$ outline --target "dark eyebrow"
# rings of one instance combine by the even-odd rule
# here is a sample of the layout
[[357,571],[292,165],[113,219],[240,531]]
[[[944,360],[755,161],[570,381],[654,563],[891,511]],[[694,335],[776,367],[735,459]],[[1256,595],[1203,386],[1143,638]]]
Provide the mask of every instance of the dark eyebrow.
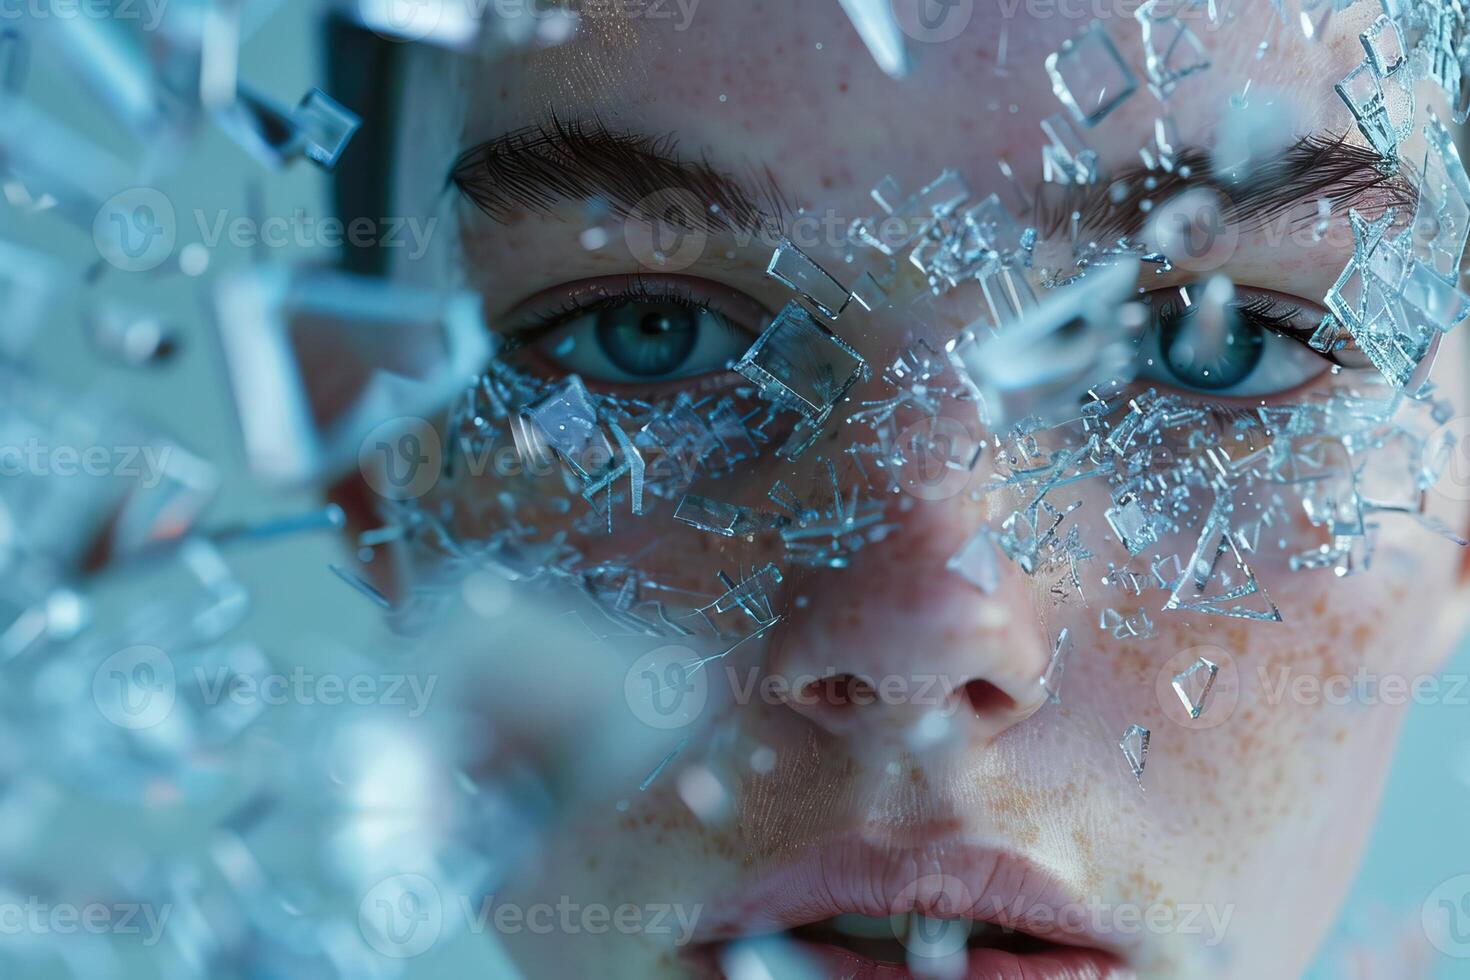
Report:
[[[1238,181],[1214,170],[1209,148],[1185,147],[1177,154],[1173,172],[1154,171],[1140,165],[1124,169],[1106,183],[1085,187],[1047,186],[1037,193],[1035,223],[1042,236],[1055,235],[1069,228],[1075,211],[1080,231],[1101,241],[1136,235],[1145,227],[1149,216],[1141,206],[1145,200],[1158,204],[1191,188],[1209,188],[1221,195],[1223,220],[1256,230],[1284,216],[1293,224],[1316,220],[1313,211],[1292,215],[1300,206],[1326,198],[1334,215],[1352,207],[1378,214],[1384,207],[1409,208],[1417,201],[1417,186],[1397,174],[1384,174],[1380,157],[1375,151],[1347,142],[1345,134],[1314,133],[1301,138],[1269,158],[1255,163],[1249,176]],[[1412,215],[1399,212],[1395,222],[1407,221]]]
[[669,221],[711,233],[740,231],[758,234],[777,231],[783,225],[787,202],[770,171],[756,166],[742,177],[717,169],[706,157],[682,158],[674,135],[657,136],[608,129],[600,120],[562,120],[554,116],[543,123],[513,131],[463,152],[450,171],[449,182],[489,217],[504,222],[517,207],[546,212],[562,201],[601,201],[617,216]]

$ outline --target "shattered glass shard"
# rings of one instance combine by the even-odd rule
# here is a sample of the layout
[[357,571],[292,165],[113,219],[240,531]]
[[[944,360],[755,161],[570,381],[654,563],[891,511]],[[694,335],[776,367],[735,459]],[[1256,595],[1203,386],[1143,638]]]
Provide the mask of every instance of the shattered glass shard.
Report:
[[1125,732],[1119,742],[1119,746],[1135,779],[1141,787],[1141,777],[1145,769],[1147,752],[1151,733],[1148,729],[1136,724],[1131,724]]
[[724,572],[716,573],[728,589],[714,604],[715,611],[722,613],[738,607],[749,615],[758,624],[764,625],[774,622],[777,618],[772,609],[769,593],[784,580],[781,571],[773,564],[768,564],[736,584]]
[[1168,98],[1182,78],[1209,68],[1210,63],[1204,46],[1197,35],[1172,11],[1172,5],[1161,0],[1147,0],[1133,14],[1140,24],[1145,52],[1145,70],[1152,91],[1161,100]]
[[1043,147],[1043,179],[1050,183],[1085,185],[1094,183],[1100,178],[1096,152],[1088,148],[1065,118],[1059,113],[1051,116],[1041,122],[1041,127],[1049,143]]
[[1384,161],[1385,169],[1391,160],[1396,162],[1397,147],[1399,139],[1397,131],[1390,118],[1381,82],[1370,64],[1365,60],[1333,87],[1353,115],[1363,136]]
[[1094,126],[1132,95],[1137,86],[1136,78],[1098,21],[1093,21],[1081,34],[1064,42],[1057,51],[1047,56],[1045,66],[1051,80],[1054,93],[1077,122],[1088,127]]
[[819,424],[856,383],[869,372],[865,360],[838,337],[822,327],[794,301],[786,306],[774,321],[734,367],[735,371],[756,384],[762,397],[781,407],[797,411],[808,421]]
[[835,321],[848,302],[849,292],[815,262],[787,239],[782,238],[773,253],[767,268],[767,275],[801,295],[824,317]]
[[1160,528],[1157,516],[1147,513],[1134,494],[1124,494],[1115,505],[1105,512],[1106,521],[1132,556],[1136,555],[1158,540]]
[[1430,266],[1440,277],[1450,281],[1457,279],[1460,273],[1458,264],[1470,233],[1470,181],[1451,134],[1431,110],[1423,131],[1428,144],[1419,182],[1419,197],[1416,205],[1413,229],[1416,256]]
[[1166,610],[1182,610],[1256,621],[1281,622],[1281,616],[1278,609],[1259,585],[1254,573],[1242,556],[1231,533],[1228,511],[1223,501],[1217,501],[1207,518],[1187,567],[1164,606]]
[[1192,719],[1198,719],[1205,708],[1215,683],[1219,669],[1218,665],[1201,656],[1188,669],[1173,676],[1171,686]]
[[1040,680],[1040,685],[1051,703],[1060,703],[1060,692],[1067,656],[1070,651],[1069,630],[1064,627],[1060,631],[1055,640],[1048,665]]
[[516,445],[527,465],[542,468],[550,464],[553,454],[570,468],[581,482],[588,483],[603,475],[614,462],[615,457],[611,443],[599,423],[598,411],[591,395],[580,378],[572,374],[555,390],[539,401],[522,409],[512,424]]
[[777,529],[785,526],[790,522],[782,516],[725,503],[693,494],[687,494],[680,500],[674,515],[675,519],[698,529],[729,537],[735,537],[766,530]]
[[1406,57],[1403,35],[1398,23],[1384,14],[1379,14],[1371,26],[1360,34],[1360,39],[1373,69],[1383,78],[1393,74],[1404,64]]
[[304,144],[304,154],[325,170],[333,170],[361,124],[360,117],[319,89],[313,88],[302,99],[292,116]]
[[988,528],[981,528],[973,534],[947,562],[945,567],[961,576],[985,594],[993,594],[999,586],[999,569],[993,532]]

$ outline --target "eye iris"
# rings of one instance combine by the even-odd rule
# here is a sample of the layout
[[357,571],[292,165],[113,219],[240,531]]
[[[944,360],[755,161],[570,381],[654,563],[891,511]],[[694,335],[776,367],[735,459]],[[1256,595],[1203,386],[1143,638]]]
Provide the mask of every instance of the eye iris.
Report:
[[621,370],[640,377],[652,377],[672,372],[685,362],[694,349],[697,339],[697,312],[677,303],[640,302],[623,304],[601,311],[597,319],[596,336],[603,353]]
[[1261,328],[1242,321],[1238,316],[1230,315],[1215,336],[1201,327],[1192,311],[1167,320],[1161,327],[1161,349],[1170,371],[1181,381],[1196,388],[1211,390],[1229,388],[1245,380],[1259,364],[1264,353],[1265,337]]

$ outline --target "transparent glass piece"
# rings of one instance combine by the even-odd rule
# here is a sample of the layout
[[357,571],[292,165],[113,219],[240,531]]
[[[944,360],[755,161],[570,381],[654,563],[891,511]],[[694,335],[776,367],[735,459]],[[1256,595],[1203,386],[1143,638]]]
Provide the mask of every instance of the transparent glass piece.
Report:
[[[659,495],[669,495],[677,489],[688,485],[713,456],[721,451],[723,444],[709,422],[700,416],[688,392],[681,392],[674,402],[645,424],[632,439],[643,452],[646,465],[660,483]],[[732,424],[744,429],[736,418]]]
[[1369,28],[1360,34],[1360,40],[1367,54],[1371,66],[1382,78],[1391,75],[1403,65],[1406,59],[1406,53],[1403,35],[1398,23],[1384,14],[1379,14]]
[[615,456],[610,440],[600,424],[598,410],[590,393],[580,378],[574,375],[568,378],[554,391],[536,403],[522,408],[513,425],[517,446],[522,449],[522,457],[528,465],[544,468],[555,458],[566,464],[581,482],[586,483],[603,474],[614,462]]
[[84,321],[85,332],[92,350],[101,357],[123,366],[138,367],[160,364],[170,359],[179,348],[178,334],[158,316],[127,308],[115,303],[104,303],[87,310]]
[[781,516],[734,505],[687,493],[679,502],[674,516],[676,520],[701,530],[727,537],[737,537],[782,527],[789,522]]
[[1008,266],[1000,266],[984,274],[980,279],[983,294],[993,324],[999,328],[1019,320],[1037,307],[1037,299],[1024,271]]
[[13,243],[0,239],[0,310],[5,311],[0,318],[0,356],[17,359],[27,350],[63,285],[62,266],[54,260]]
[[1333,87],[1354,117],[1362,134],[1369,144],[1385,161],[1395,158],[1399,139],[1397,131],[1389,115],[1381,83],[1370,64],[1364,61]]
[[15,94],[21,92],[24,86],[28,71],[30,54],[28,42],[24,36],[13,28],[5,27],[0,29],[0,96]]
[[860,355],[836,336],[822,327],[799,305],[793,302],[785,307],[774,321],[734,367],[735,371],[757,385],[763,397],[782,407],[795,410],[811,423],[820,423],[858,380],[867,374],[867,364]]
[[1064,42],[1057,51],[1047,56],[1045,66],[1051,80],[1054,93],[1077,122],[1089,127],[1094,126],[1132,95],[1137,86],[1136,79],[1099,22],[1093,21],[1080,35]]
[[782,238],[773,253],[766,274],[801,295],[824,317],[835,320],[847,304],[849,292],[788,239]]
[[1043,178],[1046,182],[1073,185],[1087,185],[1097,182],[1099,171],[1096,152],[1088,148],[1062,114],[1054,114],[1040,123],[1048,142],[1042,149],[1043,165]]
[[1170,97],[1180,80],[1192,74],[1208,69],[1210,63],[1204,46],[1196,34],[1172,10],[1172,5],[1164,0],[1148,0],[1133,13],[1140,25],[1145,52],[1145,70],[1151,90],[1161,100]]
[[879,67],[892,78],[901,79],[908,75],[909,63],[905,46],[905,36],[889,0],[840,0],[842,6]]
[[854,284],[850,298],[865,310],[871,311],[880,307],[887,301],[888,297],[886,292],[871,273],[865,271]]
[[158,138],[165,127],[164,109],[167,97],[153,71],[141,32],[131,30],[124,17],[80,14],[74,7],[68,17],[59,10],[39,14],[30,21],[37,41],[60,54],[71,69],[73,75],[101,105],[109,119],[121,124],[139,138]]
[[952,355],[976,387],[989,427],[1002,430],[1022,418],[1036,414],[1043,421],[1060,413],[1074,412],[1081,397],[1098,381],[1126,374],[1135,360],[1131,338],[1116,326],[1119,306],[1132,295],[1139,262],[1130,257],[1109,267],[1096,269],[1075,283],[1054,290],[1032,312],[985,341],[958,345]]
[[1211,694],[1219,671],[1218,665],[1201,656],[1196,662],[1184,671],[1174,675],[1170,685],[1192,719],[1198,719],[1207,706]]
[[955,554],[948,559],[945,567],[958,574],[985,594],[993,594],[999,586],[999,569],[993,533],[987,528],[981,528],[970,537]]
[[[8,96],[0,104],[0,173],[21,185],[33,201],[48,196],[55,201],[54,210],[79,227],[93,231],[100,251],[119,268],[130,268],[128,258],[137,258],[138,252],[127,253],[127,243],[115,244],[96,231],[98,222],[111,216],[99,214],[104,203],[135,184],[134,168],[79,133],[62,125],[48,112],[21,96]],[[121,217],[145,216],[136,208],[156,203],[163,195],[141,187],[125,198],[129,213]],[[147,231],[156,228],[161,237],[172,216],[157,215],[158,222],[149,221]]]
[[438,291],[377,279],[309,269],[294,271],[279,266],[258,266],[218,279],[212,308],[250,461],[260,475],[285,483],[304,482],[356,462],[365,437],[378,425],[393,418],[428,418],[448,405],[491,358],[490,333],[483,323],[480,298],[467,291]]
[[1279,610],[1260,587],[1253,572],[1242,556],[1231,533],[1227,511],[1217,502],[1206,520],[1188,564],[1164,606],[1166,610],[1176,609],[1257,621],[1281,621]]
[[319,89],[313,88],[302,99],[292,117],[304,142],[304,153],[325,170],[333,169],[361,124],[360,117]]
[[[381,35],[406,41],[427,43],[457,51],[464,51],[473,47],[482,29],[483,9],[457,0],[412,0],[408,3],[398,0],[339,0],[339,8],[364,26]],[[539,20],[538,16],[523,18],[527,20]]]
[[1004,255],[1020,248],[1022,231],[1021,227],[1005,208],[996,194],[991,194],[972,207],[965,210],[961,216],[962,224],[974,234],[976,247]]
[[714,604],[715,611],[723,613],[738,607],[760,625],[767,625],[779,618],[774,614],[769,595],[784,579],[780,571],[774,564],[768,564],[737,583],[733,582],[723,571],[717,575],[728,590]]
[[1155,633],[1154,625],[1144,610],[1139,610],[1130,616],[1126,616],[1115,609],[1107,608],[1101,611],[1099,618],[1099,628],[1110,633],[1116,639],[1146,639],[1152,637]]
[[1047,667],[1040,681],[1041,686],[1049,701],[1053,703],[1060,703],[1060,693],[1067,657],[1070,651],[1069,629],[1064,627],[1057,635]]
[[1105,518],[1109,525],[1131,555],[1136,555],[1157,541],[1161,529],[1159,515],[1147,512],[1134,494],[1124,494],[1117,503],[1105,512]]
[[1132,774],[1141,787],[1141,778],[1146,765],[1146,758],[1151,734],[1149,730],[1136,724],[1131,724],[1120,739],[1119,746],[1124,755]]
[[1470,233],[1470,182],[1452,136],[1431,109],[1423,131],[1428,145],[1419,183],[1419,196],[1415,210],[1413,232],[1416,254],[1442,278],[1453,281],[1458,278],[1460,271],[1458,264]]
[[1445,331],[1462,321],[1470,310],[1470,299],[1453,284],[1444,280],[1422,263],[1416,261],[1409,266],[1400,286],[1400,293],[1402,302],[1420,312],[1423,318],[1423,325],[1434,330]]

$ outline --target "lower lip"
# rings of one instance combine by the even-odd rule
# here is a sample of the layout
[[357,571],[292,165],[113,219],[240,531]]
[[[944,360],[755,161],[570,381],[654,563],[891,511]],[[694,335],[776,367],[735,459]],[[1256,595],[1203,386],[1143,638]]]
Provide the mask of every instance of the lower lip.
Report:
[[[1125,980],[1135,975],[1121,968],[1115,957],[1100,951],[1073,947],[1059,947],[1051,950],[1020,954],[981,948],[966,950],[964,980]],[[860,980],[923,980],[935,976],[952,976],[946,972],[914,974],[906,965],[878,961],[832,945],[797,940],[793,944],[806,954],[817,971],[816,976]],[[946,962],[935,965],[941,968],[948,966]]]

